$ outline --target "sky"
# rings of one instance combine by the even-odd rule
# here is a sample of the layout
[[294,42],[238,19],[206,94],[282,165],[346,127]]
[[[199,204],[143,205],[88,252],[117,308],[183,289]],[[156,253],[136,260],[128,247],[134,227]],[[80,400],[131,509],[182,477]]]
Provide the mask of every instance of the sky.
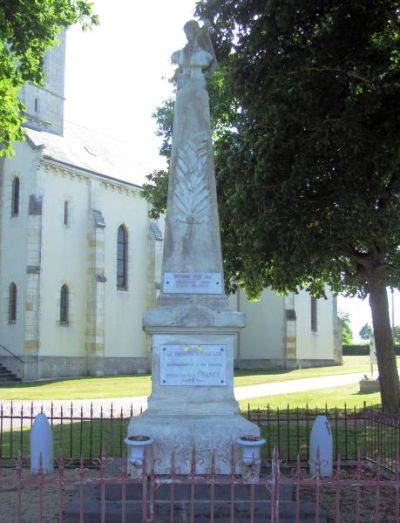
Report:
[[[170,62],[171,54],[185,45],[183,26],[193,16],[195,0],[92,0],[95,12],[100,18],[100,25],[85,33],[77,26],[70,28],[67,33],[65,95],[65,116],[66,120],[129,143],[132,149],[132,166],[135,170],[135,177],[143,177],[155,169],[164,167],[165,163],[158,153],[160,138],[155,136],[156,126],[152,114],[161,103],[174,92],[168,79],[172,76],[173,68]],[[359,341],[358,334],[365,322],[372,324],[368,300],[347,299],[339,297],[339,309],[349,313],[355,341]],[[395,324],[400,324],[400,296],[396,291],[394,307]]]
[[160,139],[155,136],[156,125],[151,115],[162,102],[172,94],[172,86],[168,80],[172,75],[173,69],[170,63],[170,54],[184,46],[186,41],[183,29],[184,23],[193,17],[195,0],[94,0],[94,12],[100,16],[100,25],[85,33],[77,26],[70,28],[67,33],[65,95],[65,119],[122,140],[132,145],[133,167],[144,175],[165,164],[158,154]]

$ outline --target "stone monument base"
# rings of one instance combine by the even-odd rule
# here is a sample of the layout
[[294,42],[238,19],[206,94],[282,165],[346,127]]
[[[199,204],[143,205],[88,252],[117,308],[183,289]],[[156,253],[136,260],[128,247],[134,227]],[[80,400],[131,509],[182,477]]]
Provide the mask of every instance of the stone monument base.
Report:
[[215,451],[215,474],[230,474],[232,470],[232,448],[234,449],[235,461],[235,473],[241,473],[241,456],[235,440],[245,435],[260,436],[260,430],[258,426],[238,414],[222,416],[197,416],[155,415],[148,411],[131,420],[128,429],[128,436],[141,435],[149,436],[155,440],[152,453],[148,456],[152,464],[154,458],[154,469],[157,474],[171,474],[172,455],[175,454],[175,474],[191,474],[192,464],[193,448],[195,448],[196,474],[209,474],[211,470],[212,455]]

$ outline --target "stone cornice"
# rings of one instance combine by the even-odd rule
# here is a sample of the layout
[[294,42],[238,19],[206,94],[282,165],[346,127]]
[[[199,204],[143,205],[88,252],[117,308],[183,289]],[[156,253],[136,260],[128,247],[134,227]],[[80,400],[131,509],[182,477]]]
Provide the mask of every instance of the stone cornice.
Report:
[[72,178],[78,178],[89,182],[92,180],[96,180],[105,188],[120,192],[124,192],[130,195],[137,195],[140,191],[141,187],[137,185],[114,178],[86,169],[77,167],[67,163],[44,156],[41,161],[42,164],[46,171],[71,177]]

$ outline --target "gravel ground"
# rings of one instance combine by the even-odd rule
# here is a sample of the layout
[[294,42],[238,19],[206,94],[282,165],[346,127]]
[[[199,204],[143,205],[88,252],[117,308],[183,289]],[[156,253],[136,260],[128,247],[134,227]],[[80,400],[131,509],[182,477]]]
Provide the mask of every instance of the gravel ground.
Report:
[[[360,488],[358,493],[355,488],[350,489],[346,487],[339,490],[329,487],[323,487],[320,491],[320,506],[328,512],[328,523],[356,523],[355,509],[358,494],[360,499],[360,523],[374,523],[377,503],[377,489],[373,487]],[[0,523],[17,523],[16,503],[18,491],[13,484],[15,469],[1,469],[0,474]],[[59,487],[54,483],[59,473],[43,476],[46,484],[43,490],[42,505],[43,523],[59,522],[60,500]],[[40,490],[36,487],[25,486],[23,490],[21,509],[21,522],[26,523],[35,523],[40,521]],[[379,491],[379,521],[387,523],[399,523],[395,515],[395,488],[381,487]],[[79,485],[68,485],[68,481],[79,480],[79,470],[71,470],[65,469],[64,474],[66,482],[63,494],[62,507],[66,506],[79,495]],[[301,489],[301,500],[316,500],[314,488],[306,487]],[[342,472],[341,479],[350,479],[355,478],[355,472],[352,468]],[[99,470],[89,470],[84,473],[86,478],[98,478]],[[374,472],[366,470],[363,479],[374,479]],[[336,504],[339,499],[340,513],[339,520],[335,520]],[[28,483],[32,477],[28,470],[23,470],[23,476]]]
[[[393,487],[379,487],[379,489],[375,486],[359,488],[350,488],[346,486],[340,488],[328,487],[321,488],[319,494],[320,506],[326,510],[328,514],[328,523],[356,523],[356,506],[359,505],[359,519],[360,523],[374,523],[378,522],[391,523],[400,523],[396,516],[396,483],[394,482]],[[357,480],[357,472],[355,468],[348,467],[340,471],[340,476],[334,478],[340,480]],[[362,480],[376,480],[377,478],[375,466],[363,467],[361,476]],[[301,489],[301,498],[316,501],[316,496],[315,488],[306,487]],[[382,473],[379,479],[383,480],[393,478],[390,473]],[[339,507],[339,519],[336,518],[337,508],[337,504]],[[357,497],[359,501],[357,504]],[[376,511],[378,515],[376,518]]]
[[[379,501],[378,520],[375,516],[376,492],[376,488],[362,488],[359,493],[360,497],[360,508],[359,521],[362,523],[376,523],[377,521],[387,523],[399,523],[395,513],[395,494],[393,489],[382,487],[379,493]],[[328,523],[356,523],[355,509],[356,505],[356,493],[355,489],[342,489],[338,491],[332,488],[322,488],[320,494],[320,506],[324,508],[328,514]],[[336,519],[336,507],[337,497],[338,495],[340,511],[339,520]],[[315,494],[308,491],[310,498],[315,500]],[[302,492],[307,496],[307,492],[305,488]]]
[[[43,523],[48,523],[59,522],[59,503],[60,503],[58,486],[51,483],[59,474],[45,476],[50,483],[43,488],[43,500],[42,505]],[[31,487],[27,486],[23,490],[21,498],[21,521],[24,523],[35,523],[40,521],[40,490],[36,487]],[[7,486],[0,487],[0,523],[17,523],[17,489],[11,485],[7,489]],[[64,492],[64,507],[78,494],[78,486],[66,485]],[[12,484],[15,474],[15,470],[9,469],[2,469],[0,479],[6,481]],[[70,479],[79,477],[75,470],[66,470],[64,476]],[[32,477],[28,471],[24,471],[24,478],[29,481]]]

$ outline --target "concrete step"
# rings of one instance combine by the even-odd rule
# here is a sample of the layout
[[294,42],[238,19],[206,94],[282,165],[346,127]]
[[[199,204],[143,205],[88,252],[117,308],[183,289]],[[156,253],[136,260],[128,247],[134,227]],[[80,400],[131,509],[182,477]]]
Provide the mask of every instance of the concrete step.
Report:
[[15,383],[22,381],[14,376],[3,376],[1,377],[0,378],[0,384]]
[[14,373],[9,370],[2,364],[0,364],[0,385],[1,383],[16,382],[21,381]]
[[[260,503],[256,502],[252,511],[248,502],[236,502],[234,507],[233,518],[234,523],[247,523],[252,520],[256,523],[264,523],[271,519],[271,502]],[[149,518],[145,521],[154,521],[158,523],[171,522],[171,510],[173,510],[173,522],[178,523],[186,523],[190,521],[191,511],[189,503],[174,503],[173,508],[169,502],[154,504],[153,520]],[[300,505],[299,519],[301,523],[328,523],[326,511],[321,508],[319,519],[316,518],[315,503],[305,502]],[[293,523],[296,519],[296,506],[294,502],[283,501],[279,505],[279,523]],[[210,507],[209,503],[193,503],[193,520],[198,523],[208,523],[211,518]],[[123,520],[121,504],[108,502],[105,506],[105,522],[110,523],[119,523]],[[139,522],[143,520],[142,505],[137,502],[127,502],[125,508],[125,516],[127,521],[135,521]],[[226,502],[214,504],[214,520],[222,523],[231,523],[230,505]],[[101,513],[99,504],[93,504],[85,503],[84,510],[84,519],[85,523],[94,522],[98,523],[101,519]],[[78,503],[75,507],[71,506],[65,511],[63,522],[68,523],[77,523],[81,521]],[[150,505],[148,505],[148,516],[150,512]]]
[[[253,495],[253,500],[262,501],[269,501],[271,497],[270,493],[266,488],[261,485],[247,485],[235,485],[234,490],[234,499],[243,500],[250,500]],[[215,500],[221,503],[228,503],[231,498],[231,485],[215,485],[213,496]],[[210,485],[196,484],[194,490],[194,499],[198,502],[210,502],[211,496],[211,490]],[[107,502],[119,502],[121,498],[121,484],[111,484],[105,486],[105,493],[104,497]],[[176,502],[184,502],[191,498],[191,485],[180,485],[175,487],[173,495]],[[143,491],[142,486],[136,485],[126,485],[126,498],[132,501],[141,501],[143,496]],[[172,494],[172,490],[170,485],[162,485],[157,488],[157,501],[164,502],[169,502]],[[293,498],[293,488],[288,486],[281,486],[280,495],[280,499],[286,501],[291,501]],[[100,488],[94,488],[92,495],[94,499],[100,502],[101,496]],[[150,487],[147,490],[147,496],[150,497]]]
[[[190,485],[175,485],[174,503],[171,503],[171,497],[170,486],[162,485],[157,491],[157,500],[153,506],[153,519],[147,519],[159,523],[170,522],[172,511],[174,523],[185,523],[190,520],[192,506],[195,523],[208,523],[211,517],[210,508],[210,485],[196,485],[193,504],[187,501],[191,499]],[[271,506],[270,495],[267,490],[261,486],[255,486],[253,490],[253,505],[250,500],[251,492],[250,485],[235,486],[235,502],[233,507],[234,519],[235,523],[247,523],[252,520],[256,523],[268,521],[271,516]],[[108,485],[105,491],[105,522],[110,523],[122,521],[121,485]],[[139,485],[135,486],[127,487],[125,510],[126,521],[142,521],[143,512],[142,489]],[[231,522],[230,485],[215,487],[214,519],[221,523]],[[85,487],[84,512],[85,523],[98,522],[101,518],[100,487]],[[291,523],[296,520],[296,505],[293,499],[293,489],[282,488],[279,509],[281,523]],[[317,521],[315,503],[308,501],[300,503],[300,523],[327,523],[327,513],[320,508],[320,516]],[[74,523],[80,521],[80,502],[77,496],[66,508],[64,515],[64,523]],[[147,501],[147,510],[150,515],[150,505]]]

